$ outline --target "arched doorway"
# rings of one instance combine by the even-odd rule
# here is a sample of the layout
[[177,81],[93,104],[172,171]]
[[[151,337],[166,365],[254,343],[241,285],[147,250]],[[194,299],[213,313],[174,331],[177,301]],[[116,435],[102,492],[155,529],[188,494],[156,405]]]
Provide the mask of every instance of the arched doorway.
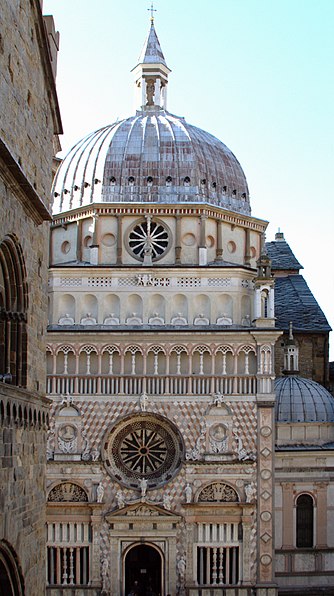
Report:
[[0,545],[0,596],[23,596],[24,592],[23,580],[20,573],[11,548],[1,540]]
[[139,544],[130,548],[127,553],[124,560],[125,578],[125,588],[124,595],[128,596],[133,589],[136,596],[162,596],[163,593],[162,588],[163,573],[162,572],[162,556],[158,549],[153,546],[145,544]]

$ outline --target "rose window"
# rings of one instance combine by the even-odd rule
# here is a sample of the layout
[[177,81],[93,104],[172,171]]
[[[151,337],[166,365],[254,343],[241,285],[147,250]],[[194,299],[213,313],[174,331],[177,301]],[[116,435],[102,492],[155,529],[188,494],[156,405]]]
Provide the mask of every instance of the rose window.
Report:
[[145,254],[150,254],[152,259],[156,260],[162,256],[167,250],[169,242],[169,234],[167,228],[161,223],[152,221],[148,219],[147,220],[135,225],[129,233],[128,242],[129,247],[132,252],[137,258],[142,259],[144,258]]
[[177,431],[165,420],[149,414],[142,415],[122,421],[112,432],[104,446],[104,459],[107,471],[120,482],[131,487],[137,487],[141,479],[147,479],[148,488],[153,488],[172,478],[180,465],[183,452],[182,440]]

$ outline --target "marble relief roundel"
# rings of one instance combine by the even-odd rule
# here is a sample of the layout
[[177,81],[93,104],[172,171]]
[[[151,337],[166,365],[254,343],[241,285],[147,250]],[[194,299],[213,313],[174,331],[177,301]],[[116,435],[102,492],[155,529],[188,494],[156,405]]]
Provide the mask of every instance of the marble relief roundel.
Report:
[[146,479],[148,488],[155,488],[172,478],[180,467],[184,451],[182,440],[176,428],[169,423],[166,419],[149,414],[143,414],[125,418],[111,431],[104,444],[104,463],[109,474],[119,482],[129,487],[137,488],[141,479]]

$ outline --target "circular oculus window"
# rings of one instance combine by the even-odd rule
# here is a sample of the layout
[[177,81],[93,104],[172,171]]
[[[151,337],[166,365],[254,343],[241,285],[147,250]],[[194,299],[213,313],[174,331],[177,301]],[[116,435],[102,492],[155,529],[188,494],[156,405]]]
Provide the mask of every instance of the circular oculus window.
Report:
[[128,240],[128,246],[132,254],[139,260],[143,260],[146,253],[150,253],[152,257],[152,260],[158,260],[165,254],[169,246],[169,242],[170,236],[169,231],[165,225],[160,222],[154,221],[142,221],[142,222],[135,224],[129,233]]
[[139,416],[128,418],[117,425],[108,438],[104,445],[104,462],[108,473],[121,483],[129,487],[137,488],[143,477],[147,482],[147,488],[154,488],[171,479],[180,467],[183,454],[183,444],[180,436],[176,429],[172,428],[169,422],[149,414],[143,414]]

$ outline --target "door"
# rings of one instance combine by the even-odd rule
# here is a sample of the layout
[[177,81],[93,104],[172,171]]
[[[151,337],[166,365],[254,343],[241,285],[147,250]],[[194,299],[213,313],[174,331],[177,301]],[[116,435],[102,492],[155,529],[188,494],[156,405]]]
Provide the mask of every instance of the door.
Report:
[[145,544],[140,544],[132,547],[127,553],[125,557],[125,589],[124,596],[163,596],[162,587],[162,557],[160,553],[155,547]]

